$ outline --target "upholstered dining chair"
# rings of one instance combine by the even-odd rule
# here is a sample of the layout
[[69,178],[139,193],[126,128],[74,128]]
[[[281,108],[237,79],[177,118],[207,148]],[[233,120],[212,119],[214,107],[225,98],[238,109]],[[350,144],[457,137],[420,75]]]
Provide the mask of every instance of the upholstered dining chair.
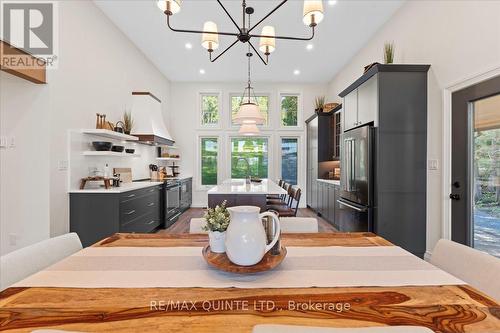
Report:
[[70,233],[45,240],[12,252],[0,257],[0,291],[19,281],[81,250],[82,246],[80,239],[76,233]]
[[500,259],[475,249],[449,240],[440,239],[434,248],[430,260],[433,265],[457,277],[482,292],[492,297],[497,300],[500,300]]
[[[280,219],[281,233],[317,233],[319,229],[318,226],[318,222],[316,218],[302,217],[284,217]],[[204,218],[192,218],[190,221],[189,233],[208,233],[201,228],[206,224]]]

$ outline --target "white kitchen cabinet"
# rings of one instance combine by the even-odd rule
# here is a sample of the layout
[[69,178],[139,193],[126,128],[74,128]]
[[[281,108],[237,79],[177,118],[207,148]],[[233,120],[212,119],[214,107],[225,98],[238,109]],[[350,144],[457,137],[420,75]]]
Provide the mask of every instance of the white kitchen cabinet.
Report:
[[378,105],[378,74],[373,76],[363,84],[358,87],[358,101],[357,118],[357,122],[358,126],[372,122],[377,123]]
[[348,130],[357,126],[357,121],[358,115],[357,117],[358,107],[358,90],[356,89],[344,97],[343,103],[342,108],[343,106],[343,112],[344,122],[343,120],[344,131]]

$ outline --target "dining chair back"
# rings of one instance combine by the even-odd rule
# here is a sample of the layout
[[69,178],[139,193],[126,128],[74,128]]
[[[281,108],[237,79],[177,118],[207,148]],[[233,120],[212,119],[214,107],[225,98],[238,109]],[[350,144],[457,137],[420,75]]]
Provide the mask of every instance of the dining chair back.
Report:
[[0,257],[0,290],[3,290],[13,284],[79,251],[83,248],[77,233],[70,233],[45,240],[9,253]]
[[500,259],[480,251],[458,243],[448,240],[440,239],[434,248],[430,261],[433,265],[455,276],[474,287],[497,300],[500,300]]

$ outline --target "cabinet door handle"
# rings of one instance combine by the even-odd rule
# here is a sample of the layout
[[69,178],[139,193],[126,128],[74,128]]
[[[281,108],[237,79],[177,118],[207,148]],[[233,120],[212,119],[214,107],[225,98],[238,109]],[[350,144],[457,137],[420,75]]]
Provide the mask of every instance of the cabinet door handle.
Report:
[[131,194],[126,197],[131,198],[132,198],[136,196],[135,194]]
[[156,222],[155,221],[155,220],[153,220],[151,221],[145,224],[150,225]]
[[132,210],[128,212],[127,211],[126,215],[130,215],[135,213],[136,211],[137,210]]
[[149,207],[150,207],[154,206],[154,202],[152,202],[147,205]]

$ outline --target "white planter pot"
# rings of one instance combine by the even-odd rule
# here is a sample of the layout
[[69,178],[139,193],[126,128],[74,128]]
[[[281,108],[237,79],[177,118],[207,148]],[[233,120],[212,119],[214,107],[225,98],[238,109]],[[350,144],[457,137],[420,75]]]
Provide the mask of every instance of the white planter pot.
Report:
[[209,242],[211,251],[217,253],[225,253],[226,251],[225,242],[226,236],[226,232],[213,231],[209,231]]

